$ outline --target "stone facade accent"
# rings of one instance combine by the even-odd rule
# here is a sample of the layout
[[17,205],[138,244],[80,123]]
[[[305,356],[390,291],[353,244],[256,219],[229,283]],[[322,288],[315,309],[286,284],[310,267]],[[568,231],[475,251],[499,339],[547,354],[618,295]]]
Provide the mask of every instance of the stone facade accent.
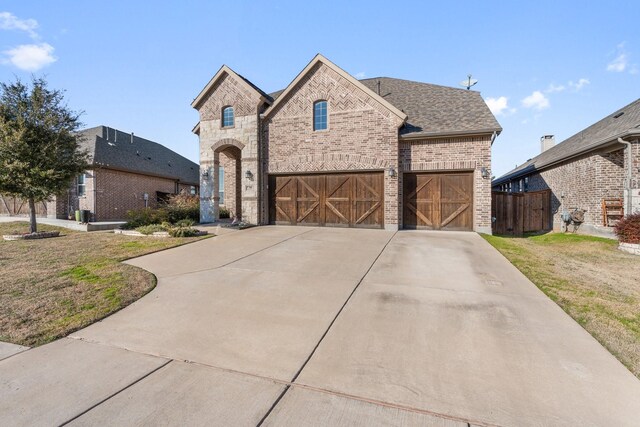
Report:
[[[249,89],[235,76],[225,73],[215,84],[198,107],[200,115],[200,154],[201,172],[200,193],[202,222],[213,222],[219,218],[219,168],[221,164],[220,155],[223,151],[234,148],[240,152],[239,156],[240,166],[239,170],[235,171],[228,158],[222,161],[225,168],[225,180],[239,182],[230,200],[241,197],[241,212],[235,212],[237,208],[232,209],[235,214],[247,222],[255,224],[259,223],[258,189],[260,184],[257,180],[260,176],[258,158],[259,114],[263,108],[260,93]],[[227,106],[233,106],[235,118],[233,127],[223,128],[221,118],[222,109]],[[225,198],[231,194],[225,186]],[[229,208],[229,203],[225,201],[225,207]]]
[[[491,167],[491,135],[484,136],[445,138],[430,139],[407,141],[401,140],[399,145],[400,171],[405,172],[430,171],[474,171],[474,231],[491,234],[491,179],[482,177],[481,169],[485,167],[490,174]],[[403,186],[401,181],[399,189],[401,193]],[[403,174],[399,174],[401,180]],[[399,212],[401,219],[403,214]],[[402,200],[402,193],[399,198]]]

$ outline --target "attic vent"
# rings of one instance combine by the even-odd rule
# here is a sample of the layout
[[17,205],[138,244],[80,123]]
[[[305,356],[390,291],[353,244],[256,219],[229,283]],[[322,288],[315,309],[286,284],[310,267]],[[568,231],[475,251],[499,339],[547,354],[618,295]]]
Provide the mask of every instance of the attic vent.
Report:
[[618,113],[612,117],[616,119],[620,117],[624,114],[624,112],[620,112]]
[[136,151],[136,155],[139,156],[140,156],[140,153],[137,149]]

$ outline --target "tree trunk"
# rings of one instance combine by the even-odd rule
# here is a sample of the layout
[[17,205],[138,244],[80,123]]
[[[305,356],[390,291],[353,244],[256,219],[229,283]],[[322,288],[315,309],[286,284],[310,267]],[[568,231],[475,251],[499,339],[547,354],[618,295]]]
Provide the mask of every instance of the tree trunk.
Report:
[[29,202],[30,224],[30,232],[32,233],[36,233],[37,231],[36,215],[36,211],[35,202],[33,198],[29,198]]

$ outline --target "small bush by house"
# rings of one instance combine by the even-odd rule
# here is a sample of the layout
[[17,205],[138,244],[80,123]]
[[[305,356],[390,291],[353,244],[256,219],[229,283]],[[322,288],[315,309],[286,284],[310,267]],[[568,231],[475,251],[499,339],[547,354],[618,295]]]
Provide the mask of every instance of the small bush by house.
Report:
[[[155,224],[160,224],[164,223],[177,224],[183,221],[187,221],[190,226],[199,222],[199,213],[200,209],[198,196],[194,196],[185,193],[169,196],[168,201],[159,208],[154,209],[150,208],[144,208],[128,211],[126,216],[127,222],[120,228],[127,229],[134,229]],[[188,225],[184,222],[183,227]]]
[[219,218],[223,219],[230,218],[230,212],[228,209],[221,207],[219,210]]
[[635,214],[629,215],[618,222],[615,227],[615,232],[620,241],[624,243],[640,244],[640,212]]

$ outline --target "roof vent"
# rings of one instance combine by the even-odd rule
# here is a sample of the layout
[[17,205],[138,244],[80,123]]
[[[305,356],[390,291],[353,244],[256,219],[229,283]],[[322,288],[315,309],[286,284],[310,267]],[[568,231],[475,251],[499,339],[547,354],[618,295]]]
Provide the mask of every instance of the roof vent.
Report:
[[540,138],[541,146],[541,153],[542,153],[553,147],[555,144],[555,139],[554,135],[545,135]]
[[624,114],[624,110],[623,112],[620,112],[613,116],[614,119],[616,119],[620,117]]
[[111,142],[106,143],[110,146],[116,146],[116,144]]
[[134,134],[135,133],[131,132],[131,136],[130,143],[133,144],[134,142]]

